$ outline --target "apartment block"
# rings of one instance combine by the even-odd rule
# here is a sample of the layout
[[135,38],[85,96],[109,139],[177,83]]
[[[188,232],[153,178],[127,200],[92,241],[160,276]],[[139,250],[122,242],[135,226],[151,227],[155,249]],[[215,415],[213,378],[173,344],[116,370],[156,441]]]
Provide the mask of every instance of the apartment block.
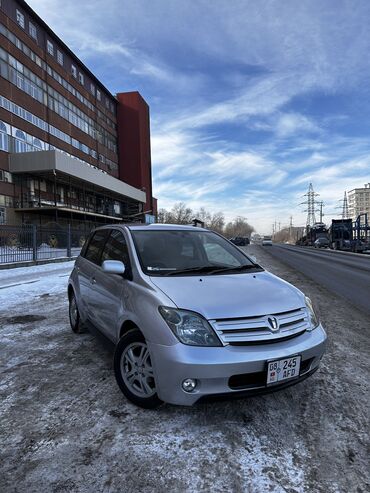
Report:
[[367,213],[368,215],[368,219],[370,222],[370,183],[366,183],[363,188],[357,188],[349,191],[347,195],[348,201],[349,216],[355,221],[359,215]]
[[0,224],[70,224],[74,227],[121,221],[150,221],[156,213],[156,200],[152,195],[149,106],[138,92],[112,94],[32,9],[23,0],[0,0]]

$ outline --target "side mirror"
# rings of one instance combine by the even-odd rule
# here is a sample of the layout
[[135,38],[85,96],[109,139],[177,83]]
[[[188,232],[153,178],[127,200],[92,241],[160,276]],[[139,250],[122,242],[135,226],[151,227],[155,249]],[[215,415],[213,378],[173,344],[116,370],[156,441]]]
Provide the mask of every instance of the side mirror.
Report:
[[115,260],[105,260],[102,265],[102,267],[103,271],[109,274],[114,274],[123,275],[125,272],[125,266],[123,262]]

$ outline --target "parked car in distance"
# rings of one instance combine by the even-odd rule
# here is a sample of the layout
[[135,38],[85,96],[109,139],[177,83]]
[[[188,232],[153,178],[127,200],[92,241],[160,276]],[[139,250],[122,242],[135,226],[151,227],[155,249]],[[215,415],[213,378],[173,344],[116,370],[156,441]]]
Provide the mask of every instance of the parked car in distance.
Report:
[[201,228],[173,225],[117,224],[98,228],[92,232],[76,262],[68,282],[69,316],[72,330],[77,334],[87,327],[95,327],[115,343],[114,368],[116,380],[123,394],[134,403],[145,408],[155,408],[163,402],[181,405],[190,405],[213,396],[241,396],[273,391],[295,384],[311,375],[317,370],[325,349],[326,335],[309,298],[293,286],[266,271],[245,253],[218,234]]
[[316,239],[314,243],[314,247],[317,248],[329,248],[330,246],[330,242],[328,238],[324,237],[319,237],[321,238]]
[[272,246],[272,240],[271,236],[264,236],[262,240],[262,246]]
[[238,246],[246,246],[250,244],[250,241],[248,237],[235,237],[230,239],[231,242]]

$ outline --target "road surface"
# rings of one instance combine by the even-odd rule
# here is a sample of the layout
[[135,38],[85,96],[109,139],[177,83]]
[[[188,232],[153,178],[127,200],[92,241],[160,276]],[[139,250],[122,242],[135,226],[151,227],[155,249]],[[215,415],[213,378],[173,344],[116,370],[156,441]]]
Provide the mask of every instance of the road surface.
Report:
[[155,411],[137,408],[125,399],[115,381],[112,365],[113,351],[92,333],[74,334],[69,328],[66,288],[73,262],[0,271],[0,467],[0,493],[74,492],[79,493],[101,492],[150,493],[246,492],[255,493],[364,493],[369,490],[370,474],[368,465],[369,393],[370,372],[368,363],[369,317],[339,296],[274,257],[270,252],[283,249],[248,246],[247,250],[268,270],[295,285],[312,298],[322,316],[322,322],[328,334],[328,347],[318,372],[304,382],[272,394],[233,401],[205,403],[189,408],[166,405]]
[[286,264],[296,269],[328,289],[333,292],[342,296],[367,313],[370,313],[370,256],[340,252],[287,245],[281,245],[275,244],[271,247],[263,247],[275,257]]

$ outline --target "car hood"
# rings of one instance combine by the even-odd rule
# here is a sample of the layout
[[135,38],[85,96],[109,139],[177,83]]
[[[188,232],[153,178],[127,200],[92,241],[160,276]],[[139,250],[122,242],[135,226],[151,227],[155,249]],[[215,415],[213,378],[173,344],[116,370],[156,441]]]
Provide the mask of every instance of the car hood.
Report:
[[207,319],[235,318],[273,314],[296,309],[305,306],[304,294],[293,286],[268,272],[258,272],[254,273],[223,275],[195,276],[151,277],[152,283],[169,297],[178,308],[191,310],[201,314]]

